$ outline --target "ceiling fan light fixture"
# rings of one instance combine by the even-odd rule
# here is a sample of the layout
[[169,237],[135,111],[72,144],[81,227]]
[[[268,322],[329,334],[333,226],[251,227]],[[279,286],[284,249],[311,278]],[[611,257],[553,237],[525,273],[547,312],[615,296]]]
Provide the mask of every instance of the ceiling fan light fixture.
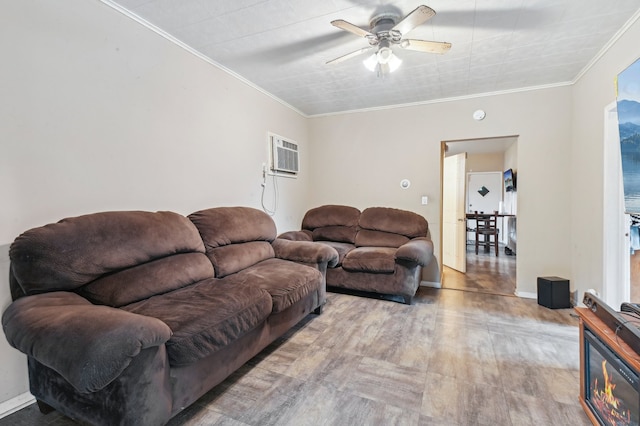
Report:
[[393,72],[399,68],[402,63],[402,60],[392,53],[387,63],[387,64],[389,68],[389,72]]
[[377,55],[377,59],[379,64],[385,64],[389,63],[394,56],[392,51],[391,48],[387,47],[383,47],[378,50]]
[[399,68],[403,61],[395,55],[389,47],[383,47],[363,61],[364,66],[371,72],[378,72],[379,75],[382,75],[393,72]]
[[373,53],[375,54],[373,54],[363,61],[364,66],[371,72],[375,72],[377,68],[378,62],[377,54]]

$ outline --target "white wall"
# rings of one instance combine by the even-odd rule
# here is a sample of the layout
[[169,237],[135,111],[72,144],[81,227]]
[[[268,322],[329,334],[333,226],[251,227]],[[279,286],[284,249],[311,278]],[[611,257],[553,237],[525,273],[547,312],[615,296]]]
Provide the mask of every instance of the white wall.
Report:
[[[298,141],[303,155],[299,180],[279,178],[280,207],[275,217],[279,230],[297,228],[307,207],[306,194],[309,167],[307,120],[296,112],[193,55],[98,1],[69,0],[63,1],[27,0],[3,3],[0,19],[0,50],[3,64],[0,68],[0,201],[0,298],[2,311],[10,303],[7,260],[8,244],[22,231],[70,216],[97,211],[126,209],[169,210],[187,214],[199,209],[222,205],[260,206],[262,163],[267,161],[267,131],[271,131]],[[1,378],[0,402],[27,391],[25,358],[5,343],[0,343]]]
[[572,285],[578,292],[578,300],[582,300],[583,292],[591,288],[601,291],[604,277],[603,262],[603,249],[604,243],[603,222],[608,219],[603,215],[604,147],[604,110],[607,105],[615,101],[616,96],[614,82],[615,77],[628,66],[640,57],[640,21],[636,21],[607,52],[573,87],[572,123],[573,127],[572,150],[572,189],[571,194],[573,214],[572,221],[572,231],[573,239],[570,251],[564,256],[571,257],[573,275]]
[[[478,154],[468,154],[467,159],[465,164],[466,172],[487,172],[498,171],[502,173],[503,169],[504,157],[504,153],[490,153],[482,154],[476,153]],[[482,143],[481,141],[474,143]]]
[[[260,198],[261,164],[267,160],[266,135],[269,130],[296,140],[304,152],[307,148],[307,126],[304,117],[99,2],[74,0],[60,2],[42,1],[10,2],[3,8],[0,43],[4,64],[0,69],[1,94],[0,115],[3,154],[0,158],[1,198],[4,206],[0,211],[0,243],[10,242],[23,230],[71,215],[110,209],[166,209],[186,213],[211,206],[240,204],[258,207]],[[306,155],[299,180],[281,179],[281,205],[295,213],[304,207],[306,173],[309,168]],[[299,218],[277,215],[280,226],[299,226]]]
[[[316,166],[311,173],[312,192],[310,201],[312,205],[332,203],[353,205],[359,208],[378,205],[408,209],[424,215],[429,222],[438,259],[440,263],[440,151],[441,141],[519,135],[517,153],[518,175],[518,224],[517,291],[524,295],[536,295],[536,277],[547,275],[571,277],[570,244],[571,205],[570,201],[571,127],[571,86],[410,107],[312,118],[310,122],[310,149]],[[475,122],[471,113],[479,107],[488,113],[484,121]],[[402,190],[398,184],[403,177],[413,181],[409,190]],[[420,206],[420,195],[429,195],[429,206]],[[430,282],[440,277],[422,277]]]

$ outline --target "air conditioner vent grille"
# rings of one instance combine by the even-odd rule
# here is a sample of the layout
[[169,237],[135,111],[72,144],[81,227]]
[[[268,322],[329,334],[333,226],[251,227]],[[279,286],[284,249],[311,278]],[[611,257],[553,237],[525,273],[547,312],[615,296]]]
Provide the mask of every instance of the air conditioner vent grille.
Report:
[[296,144],[286,141],[282,141],[283,143],[283,147],[286,148],[291,149],[297,151],[298,148]]
[[279,173],[284,173],[290,175],[296,175],[299,171],[299,159],[298,144],[288,141],[276,136],[271,136],[271,148],[272,158],[271,171]]

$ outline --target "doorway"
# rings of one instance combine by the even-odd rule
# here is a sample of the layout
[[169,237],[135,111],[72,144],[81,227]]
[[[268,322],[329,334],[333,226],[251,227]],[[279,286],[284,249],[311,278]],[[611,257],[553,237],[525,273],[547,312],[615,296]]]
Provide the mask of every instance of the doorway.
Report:
[[[505,250],[505,245],[508,241],[507,234],[515,236],[517,200],[517,194],[513,192],[505,192],[503,172],[510,169],[517,173],[517,136],[447,141],[442,142],[442,163],[443,167],[442,198],[442,228],[443,266],[442,287],[446,288],[505,295],[514,295],[516,288],[516,251]],[[499,218],[500,252],[499,256],[495,256],[495,252],[475,251],[473,224],[466,216],[476,211],[489,213],[495,210],[514,216]],[[445,250],[462,246],[464,267],[460,267],[459,258],[457,265],[453,263]],[[452,157],[465,157],[464,169],[460,171],[459,161],[452,161]],[[453,204],[461,205],[462,209],[452,216]],[[454,182],[464,182],[464,187],[461,191]],[[452,164],[457,164],[457,171],[461,176],[452,170]],[[514,228],[509,231],[507,224]],[[514,255],[506,255],[507,251]]]

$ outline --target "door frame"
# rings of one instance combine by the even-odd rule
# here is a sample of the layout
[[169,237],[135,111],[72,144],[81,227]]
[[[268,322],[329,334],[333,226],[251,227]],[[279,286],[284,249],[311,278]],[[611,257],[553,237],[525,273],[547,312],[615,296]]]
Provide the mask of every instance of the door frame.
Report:
[[602,298],[609,305],[614,307],[630,300],[631,281],[630,276],[630,267],[629,216],[625,214],[623,185],[622,178],[620,148],[617,114],[617,103],[613,102],[604,108],[604,142],[603,211],[603,236],[603,275]]
[[[443,254],[443,199],[442,201],[444,187],[443,176],[444,160],[447,150],[447,144],[459,142],[480,142],[493,139],[516,138],[516,144],[519,139],[519,134],[513,134],[511,135],[506,135],[491,137],[485,137],[471,138],[447,140],[441,140],[440,165],[440,218],[439,222],[440,238],[439,250],[437,259],[440,272],[440,282],[442,286],[444,266],[442,262]],[[516,262],[516,275],[518,275],[518,262]],[[518,286],[516,281],[516,295]],[[466,183],[466,176],[465,178],[465,185]]]

